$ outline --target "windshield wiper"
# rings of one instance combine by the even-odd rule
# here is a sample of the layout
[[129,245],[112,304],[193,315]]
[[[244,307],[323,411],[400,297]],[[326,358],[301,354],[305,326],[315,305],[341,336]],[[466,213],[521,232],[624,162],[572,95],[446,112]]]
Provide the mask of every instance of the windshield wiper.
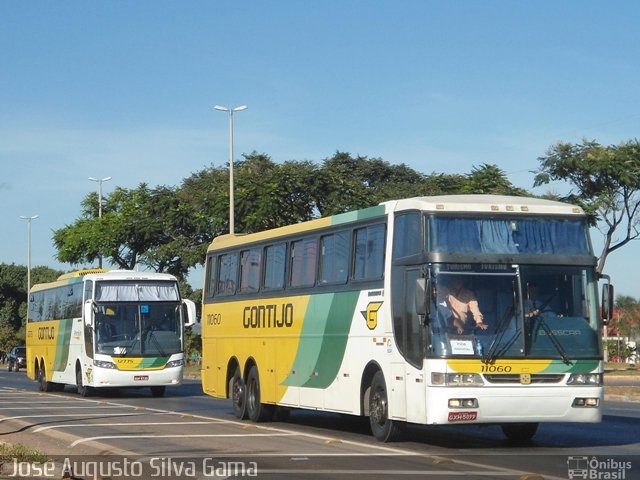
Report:
[[152,342],[156,349],[159,353],[162,356],[166,356],[160,344],[153,333],[154,331],[153,329],[149,328],[144,334],[142,338],[144,344],[146,342],[148,337],[150,342]]
[[553,332],[547,324],[542,316],[537,316],[539,325],[545,332],[560,355],[562,359],[565,364],[572,364],[571,360]]
[[[497,328],[497,332],[494,337],[486,353],[483,357],[483,362],[488,363],[492,362],[498,355],[498,351],[503,338],[507,329],[508,324],[513,316],[514,309],[513,306],[506,310]],[[520,330],[517,330],[514,334],[504,345],[500,350],[500,353],[505,352],[510,348],[520,335]]]

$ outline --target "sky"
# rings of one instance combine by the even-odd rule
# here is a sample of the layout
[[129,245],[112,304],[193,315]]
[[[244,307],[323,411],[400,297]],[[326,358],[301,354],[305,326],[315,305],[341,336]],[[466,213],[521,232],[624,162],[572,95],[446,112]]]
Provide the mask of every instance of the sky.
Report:
[[[496,164],[515,185],[537,194],[568,191],[569,186],[561,182],[533,189],[534,173],[547,149],[559,141],[577,143],[589,138],[607,146],[638,138],[640,129],[640,29],[640,3],[635,1],[549,0],[522,2],[507,0],[298,0],[258,1],[56,1],[0,1],[0,263],[28,265],[28,222],[19,217],[39,215],[31,223],[31,264],[69,270],[77,266],[57,263],[51,234],[80,217],[82,200],[99,185],[87,178],[113,177],[102,185],[106,196],[116,187],[135,188],[140,184],[176,186],[193,173],[211,166],[226,166],[229,154],[228,115],[211,107],[248,105],[234,116],[234,157],[253,152],[266,153],[276,162],[310,160],[318,164],[338,151],[405,164],[422,173],[465,174],[484,164]],[[640,243],[634,242],[609,256],[605,269],[616,286],[616,293],[640,298],[640,285],[634,274],[640,260]],[[195,269],[189,280],[194,288],[202,286],[202,274]],[[602,245],[602,234],[594,229],[593,242],[598,256]]]

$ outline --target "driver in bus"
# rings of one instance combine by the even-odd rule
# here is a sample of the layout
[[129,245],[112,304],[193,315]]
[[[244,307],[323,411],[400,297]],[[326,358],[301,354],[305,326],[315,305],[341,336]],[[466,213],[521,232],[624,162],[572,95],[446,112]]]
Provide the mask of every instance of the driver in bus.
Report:
[[116,329],[112,322],[112,318],[115,313],[113,310],[108,308],[102,316],[101,314],[101,320],[98,326],[98,337],[101,342],[107,342],[111,340],[116,334]]
[[444,282],[440,285],[440,297],[439,304],[448,307],[451,313],[451,322],[459,335],[471,329],[472,325],[483,330],[487,329],[488,325],[484,323],[484,316],[480,310],[476,296],[465,284],[462,276],[453,276],[451,279]]

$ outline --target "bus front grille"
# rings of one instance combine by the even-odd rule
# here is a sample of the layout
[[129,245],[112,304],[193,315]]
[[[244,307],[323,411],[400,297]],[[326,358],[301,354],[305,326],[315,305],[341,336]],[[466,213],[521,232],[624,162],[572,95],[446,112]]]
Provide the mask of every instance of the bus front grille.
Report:
[[484,378],[488,383],[495,384],[521,384],[525,383],[536,384],[553,384],[562,382],[565,376],[564,374],[530,374],[530,382],[523,382],[520,374],[484,374]]

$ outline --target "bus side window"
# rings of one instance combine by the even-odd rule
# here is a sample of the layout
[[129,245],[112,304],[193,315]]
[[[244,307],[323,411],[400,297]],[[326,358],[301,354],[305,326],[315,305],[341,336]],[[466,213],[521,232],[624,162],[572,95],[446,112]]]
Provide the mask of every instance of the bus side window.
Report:
[[235,294],[238,271],[238,253],[230,253],[230,254],[219,255],[218,273],[219,271],[218,280],[218,286],[217,290],[218,294],[226,296]]
[[212,255],[207,257],[206,271],[205,278],[205,298],[211,298],[214,296],[216,281],[216,268],[215,270],[216,262],[216,257]]
[[413,212],[396,216],[394,224],[393,258],[401,258],[420,253],[422,248],[421,229],[420,221],[421,217],[418,212]]
[[286,257],[286,244],[282,243],[280,244],[270,245],[265,248],[265,263],[263,285],[265,290],[275,290],[284,288]]
[[290,283],[291,287],[309,287],[315,284],[317,256],[317,238],[308,238],[302,240],[291,242],[291,258],[290,258],[291,272]]
[[349,235],[347,231],[343,231],[323,236],[320,240],[320,266],[319,279],[320,285],[339,284],[345,284],[348,278],[349,256]]
[[354,230],[355,232],[354,280],[368,280],[381,279],[383,275],[385,242],[385,224],[378,224]]

